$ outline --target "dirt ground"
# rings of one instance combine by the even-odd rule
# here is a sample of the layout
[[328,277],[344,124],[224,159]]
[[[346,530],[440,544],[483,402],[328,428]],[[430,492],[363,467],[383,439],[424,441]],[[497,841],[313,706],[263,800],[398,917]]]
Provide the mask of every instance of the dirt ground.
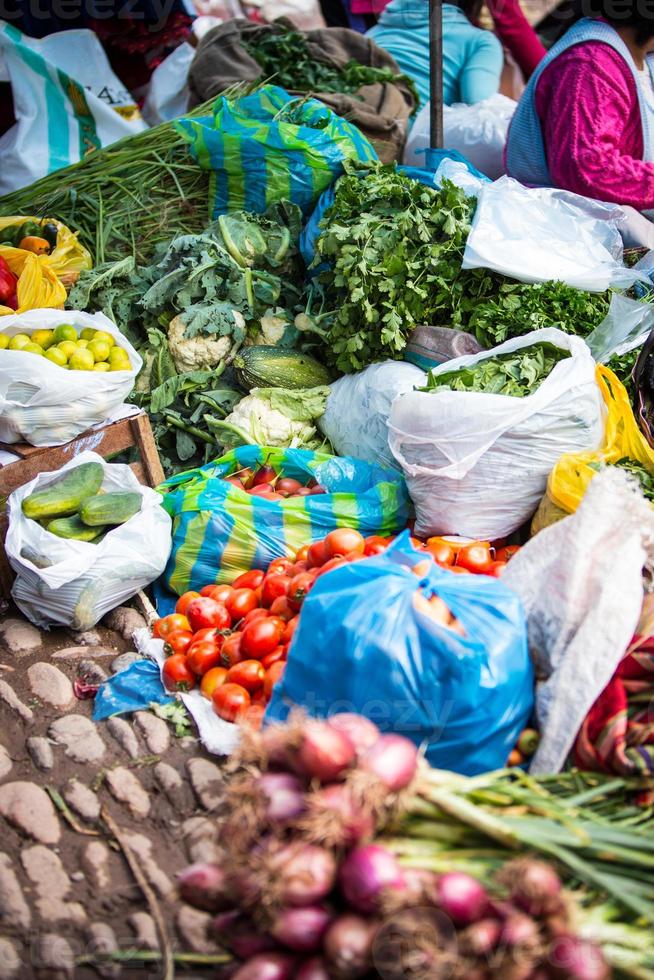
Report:
[[[0,974],[0,980],[50,980],[104,976],[154,980],[164,975],[160,964],[152,963],[94,968],[77,962],[101,949],[159,949],[162,941],[155,922],[159,913],[171,948],[196,955],[217,953],[206,932],[208,917],[178,903],[174,878],[192,860],[211,858],[214,823],[209,815],[219,799],[221,771],[193,737],[177,737],[169,724],[149,713],[92,723],[93,700],[78,700],[71,687],[78,678],[96,681],[121,665],[115,658],[131,649],[130,640],[104,625],[81,635],[62,629],[43,634],[27,624],[13,608],[0,615]],[[214,976],[213,970],[177,967],[177,976]],[[146,895],[125,858],[126,850],[146,881]],[[54,794],[65,813],[52,804]]]

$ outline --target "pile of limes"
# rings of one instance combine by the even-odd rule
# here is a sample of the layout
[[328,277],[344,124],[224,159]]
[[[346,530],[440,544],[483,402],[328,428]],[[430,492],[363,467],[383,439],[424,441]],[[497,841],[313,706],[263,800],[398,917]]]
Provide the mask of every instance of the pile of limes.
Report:
[[0,350],[6,349],[38,355],[65,369],[102,372],[117,371],[130,371],[132,367],[127,351],[116,344],[115,339],[108,332],[86,328],[79,334],[75,326],[63,323],[52,329],[42,329],[34,331],[31,336],[25,333],[18,333],[12,337],[0,332]]

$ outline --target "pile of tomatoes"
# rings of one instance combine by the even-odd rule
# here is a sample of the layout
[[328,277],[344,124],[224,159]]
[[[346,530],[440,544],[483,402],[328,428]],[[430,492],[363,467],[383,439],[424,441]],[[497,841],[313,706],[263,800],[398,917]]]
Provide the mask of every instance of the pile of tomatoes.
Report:
[[[166,688],[171,691],[189,691],[199,686],[200,693],[212,701],[216,715],[229,722],[246,720],[255,726],[259,725],[275,684],[283,674],[290,644],[297,626],[302,603],[319,577],[339,565],[382,553],[394,538],[377,536],[365,538],[355,529],[341,528],[331,531],[323,540],[301,547],[293,560],[281,557],[273,560],[267,571],[253,570],[242,574],[230,585],[206,585],[200,592],[190,591],[181,596],[173,613],[154,623],[153,635],[165,641],[167,657],[162,672]],[[506,548],[496,551],[488,543],[446,538],[432,538],[425,542],[412,538],[415,547],[428,554],[440,565],[454,572],[499,575],[517,548]]]

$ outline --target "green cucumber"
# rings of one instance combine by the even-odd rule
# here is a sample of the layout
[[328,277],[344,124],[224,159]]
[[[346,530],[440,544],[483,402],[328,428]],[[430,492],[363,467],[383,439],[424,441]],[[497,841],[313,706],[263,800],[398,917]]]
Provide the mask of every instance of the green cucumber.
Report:
[[22,511],[27,518],[38,520],[48,517],[64,517],[76,513],[83,502],[97,493],[101,486],[104,476],[104,471],[101,463],[89,462],[68,470],[43,489],[34,492],[22,502]]
[[89,542],[94,542],[102,535],[105,529],[104,527],[89,527],[82,522],[78,515],[74,515],[70,517],[58,518],[49,522],[46,529],[51,533],[61,538]]
[[111,492],[87,499],[80,508],[79,517],[85,525],[95,528],[103,528],[108,525],[120,525],[126,522],[140,510],[142,498],[141,494],[136,492]]

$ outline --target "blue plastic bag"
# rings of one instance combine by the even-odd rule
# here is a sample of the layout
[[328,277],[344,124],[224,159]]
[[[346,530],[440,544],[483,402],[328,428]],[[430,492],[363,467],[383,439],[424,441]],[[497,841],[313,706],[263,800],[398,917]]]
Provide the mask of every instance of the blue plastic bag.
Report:
[[[528,650],[526,621],[519,598],[498,580],[487,576],[457,575],[434,564],[421,580],[410,570],[425,556],[413,549],[406,531],[383,555],[343,565],[318,578],[303,607],[282,680],[275,687],[265,721],[283,721],[293,705],[300,705],[312,715],[324,717],[344,711],[357,711],[377,723],[382,730],[400,732],[426,748],[426,758],[432,766],[470,775],[502,767],[531,715],[534,699],[534,676]],[[419,588],[427,598],[436,592],[466,629],[465,639],[416,610],[412,601]]]
[[161,680],[160,666],[148,659],[142,659],[134,662],[124,670],[112,676],[101,685],[94,700],[93,720],[98,721],[116,715],[147,709],[151,703],[165,704],[175,699],[165,689]]

